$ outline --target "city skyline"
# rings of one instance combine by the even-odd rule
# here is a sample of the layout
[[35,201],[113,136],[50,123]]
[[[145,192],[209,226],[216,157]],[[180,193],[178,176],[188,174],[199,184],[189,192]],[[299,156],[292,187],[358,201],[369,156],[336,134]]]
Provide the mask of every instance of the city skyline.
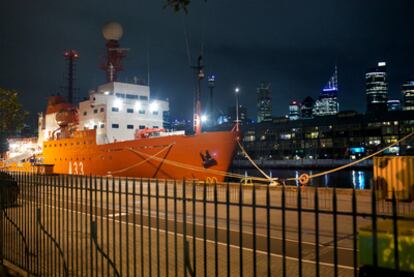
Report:
[[[172,118],[192,118],[192,99],[194,88],[194,75],[189,66],[186,45],[187,39],[193,65],[203,43],[206,75],[214,73],[216,77],[215,104],[224,111],[235,102],[233,92],[235,86],[241,86],[240,102],[247,107],[253,119],[256,109],[256,88],[260,81],[266,81],[272,84],[273,116],[280,116],[288,113],[288,106],[292,98],[303,99],[308,95],[317,96],[336,63],[339,69],[341,110],[356,110],[363,113],[366,107],[364,73],[379,61],[386,61],[389,80],[389,99],[401,99],[401,84],[414,75],[414,58],[410,55],[414,39],[404,34],[410,33],[409,14],[413,3],[406,1],[397,4],[386,1],[377,2],[375,11],[369,3],[350,2],[344,3],[332,3],[324,0],[317,3],[292,2],[264,3],[218,3],[211,1],[192,2],[187,15],[163,8],[163,2],[141,2],[129,1],[124,4],[130,10],[110,2],[90,2],[84,7],[75,1],[70,3],[42,4],[28,4],[23,7],[15,3],[6,3],[5,14],[1,20],[0,33],[4,39],[0,44],[0,59],[4,62],[0,72],[0,86],[18,90],[25,109],[29,110],[33,116],[43,110],[46,97],[59,91],[64,84],[65,61],[62,56],[65,50],[74,49],[80,51],[75,84],[81,97],[104,82],[105,74],[99,68],[104,52],[104,41],[100,29],[105,22],[116,19],[124,26],[124,38],[120,41],[121,47],[130,48],[125,64],[125,71],[120,74],[120,81],[133,80],[134,75],[147,80],[148,58],[150,69],[150,83],[153,94],[159,98],[170,98]],[[207,107],[209,90],[206,78],[203,87],[203,106]],[[229,10],[236,14],[232,20],[228,19]],[[12,17],[17,11],[22,15],[19,19]],[[92,12],[84,13],[87,7]]]

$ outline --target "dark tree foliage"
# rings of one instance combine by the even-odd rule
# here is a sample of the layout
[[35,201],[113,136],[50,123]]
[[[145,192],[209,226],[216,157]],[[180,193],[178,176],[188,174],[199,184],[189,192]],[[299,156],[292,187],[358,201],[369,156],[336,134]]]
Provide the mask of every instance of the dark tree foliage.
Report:
[[18,101],[17,97],[18,93],[13,90],[9,90],[0,88],[0,154],[6,150],[5,148],[6,138],[11,135],[13,135],[19,130],[23,127],[24,122],[27,116],[27,112],[23,111],[22,106]]
[[166,2],[166,7],[172,7],[176,13],[182,10],[187,14],[188,14],[188,7],[190,3],[191,0],[165,0]]

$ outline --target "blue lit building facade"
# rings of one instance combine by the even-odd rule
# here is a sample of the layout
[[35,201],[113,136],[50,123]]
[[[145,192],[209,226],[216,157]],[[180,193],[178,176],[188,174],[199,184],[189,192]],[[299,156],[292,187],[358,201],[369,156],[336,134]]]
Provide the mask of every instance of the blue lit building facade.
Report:
[[319,99],[316,100],[313,109],[313,116],[321,116],[334,115],[339,112],[339,103],[337,98],[338,96],[338,78],[337,67],[335,66],[334,73],[320,93]]

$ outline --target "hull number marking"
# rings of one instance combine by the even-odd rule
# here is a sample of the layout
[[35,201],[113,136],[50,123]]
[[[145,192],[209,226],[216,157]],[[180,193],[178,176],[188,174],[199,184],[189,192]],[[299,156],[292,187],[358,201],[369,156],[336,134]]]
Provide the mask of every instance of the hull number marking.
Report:
[[78,175],[84,175],[84,167],[83,162],[69,162],[69,174]]

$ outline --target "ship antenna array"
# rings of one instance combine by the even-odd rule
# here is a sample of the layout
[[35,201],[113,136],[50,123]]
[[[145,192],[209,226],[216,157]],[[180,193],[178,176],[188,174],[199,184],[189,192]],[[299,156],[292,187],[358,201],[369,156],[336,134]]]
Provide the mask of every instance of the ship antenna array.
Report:
[[74,50],[69,50],[64,52],[64,59],[66,60],[67,64],[68,71],[67,72],[67,87],[66,85],[67,93],[67,101],[72,104],[74,103],[74,90],[75,92],[74,84],[75,76],[74,78],[75,73],[76,61],[79,57],[78,51]]

